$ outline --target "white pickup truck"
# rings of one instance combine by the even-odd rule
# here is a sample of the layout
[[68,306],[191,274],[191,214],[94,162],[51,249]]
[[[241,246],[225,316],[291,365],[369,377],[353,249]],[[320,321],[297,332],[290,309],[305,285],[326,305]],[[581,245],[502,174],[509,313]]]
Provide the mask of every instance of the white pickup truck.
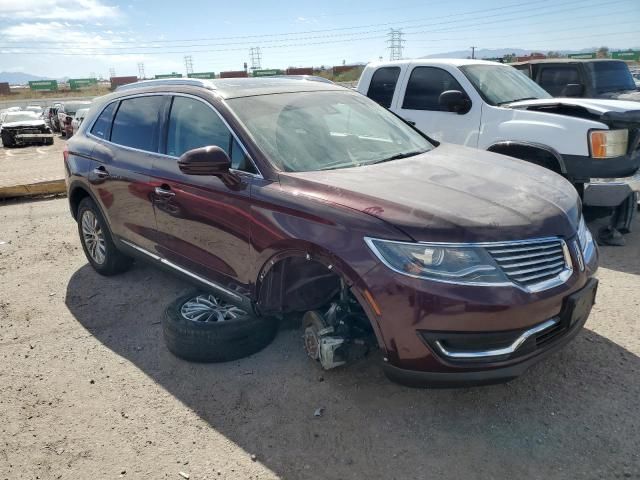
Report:
[[[583,196],[584,204],[605,207],[616,207],[632,197],[630,193],[640,191],[640,103],[628,101],[575,98],[554,98],[534,82],[516,69],[499,63],[466,59],[419,59],[367,64],[356,89],[386,107],[435,140],[459,144],[500,153],[541,165],[564,176],[572,182]],[[635,208],[626,208],[626,223],[628,228]]]

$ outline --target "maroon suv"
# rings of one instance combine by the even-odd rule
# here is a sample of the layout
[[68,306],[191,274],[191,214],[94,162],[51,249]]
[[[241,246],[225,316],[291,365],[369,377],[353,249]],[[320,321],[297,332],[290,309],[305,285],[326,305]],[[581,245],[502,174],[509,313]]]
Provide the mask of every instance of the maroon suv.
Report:
[[540,358],[566,344],[583,327],[596,296],[597,249],[582,218],[579,197],[569,182],[546,169],[492,153],[435,142],[382,107],[354,91],[331,84],[299,79],[248,79],[214,80],[177,79],[139,82],[96,100],[65,154],[68,196],[88,261],[102,275],[124,271],[134,255],[165,265],[262,319],[294,312],[304,313],[306,350],[328,369],[349,359],[346,346],[358,344],[356,337],[370,333],[384,353],[384,371],[394,380],[417,385],[447,385],[491,383],[515,378]]

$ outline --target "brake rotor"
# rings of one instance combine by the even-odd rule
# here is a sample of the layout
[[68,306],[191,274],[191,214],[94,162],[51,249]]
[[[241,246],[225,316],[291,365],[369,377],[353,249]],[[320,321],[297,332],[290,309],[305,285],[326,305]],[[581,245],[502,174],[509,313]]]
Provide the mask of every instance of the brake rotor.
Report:
[[317,311],[309,311],[304,314],[303,319],[304,333],[303,337],[304,343],[304,347],[309,357],[314,360],[320,361],[320,339],[322,335],[326,330],[327,326],[322,315]]

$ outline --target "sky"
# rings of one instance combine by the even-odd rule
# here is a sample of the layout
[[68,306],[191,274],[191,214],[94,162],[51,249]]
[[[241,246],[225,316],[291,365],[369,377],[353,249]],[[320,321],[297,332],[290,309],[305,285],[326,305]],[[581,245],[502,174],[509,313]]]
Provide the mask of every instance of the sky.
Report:
[[389,58],[388,35],[390,28],[403,30],[403,57],[407,58],[467,49],[472,45],[481,48],[518,48],[540,50],[577,50],[605,45],[612,49],[640,48],[640,0],[480,0],[410,0],[351,2],[344,0],[283,0],[277,1],[241,0],[237,2],[208,0],[0,0],[0,71],[23,72],[51,78],[100,76],[108,78],[112,69],[116,75],[139,75],[138,63],[143,63],[145,76],[174,72],[185,73],[185,56],[190,55],[194,72],[241,70],[245,61],[251,66],[250,49],[260,47],[261,68],[285,68],[289,66],[327,66]]

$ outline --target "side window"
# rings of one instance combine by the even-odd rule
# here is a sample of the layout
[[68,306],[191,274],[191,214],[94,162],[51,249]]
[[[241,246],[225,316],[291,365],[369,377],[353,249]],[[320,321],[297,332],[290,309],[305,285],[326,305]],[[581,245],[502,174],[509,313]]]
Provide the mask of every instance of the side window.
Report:
[[166,154],[177,157],[189,150],[201,147],[215,145],[225,150],[231,159],[231,168],[251,172],[255,172],[252,162],[245,154],[240,145],[236,142],[228,128],[212,108],[201,101],[178,96],[173,99],[169,120]]
[[528,77],[531,78],[530,70],[529,69],[529,65],[518,65],[513,67],[515,68]]
[[367,96],[386,108],[390,108],[400,71],[400,67],[383,67],[374,72],[368,89]]
[[558,65],[556,66],[547,66],[543,68],[540,74],[539,81],[540,86],[552,95],[556,96],[561,95],[567,84],[576,83],[580,83],[578,70],[576,66],[568,65]]
[[159,115],[161,114],[164,100],[164,96],[143,96],[122,100],[118,109],[112,126],[111,139],[112,142],[120,145],[152,152],[157,152]]
[[458,90],[464,93],[464,90],[451,74],[441,68],[431,67],[417,67],[413,69],[408,82],[402,107],[404,109],[419,110],[442,111],[448,111],[447,107],[439,105],[439,98],[441,93],[448,90]]
[[108,105],[102,112],[99,116],[91,129],[91,133],[99,138],[108,139],[111,126],[111,122],[113,117],[114,110],[118,102],[113,102]]

